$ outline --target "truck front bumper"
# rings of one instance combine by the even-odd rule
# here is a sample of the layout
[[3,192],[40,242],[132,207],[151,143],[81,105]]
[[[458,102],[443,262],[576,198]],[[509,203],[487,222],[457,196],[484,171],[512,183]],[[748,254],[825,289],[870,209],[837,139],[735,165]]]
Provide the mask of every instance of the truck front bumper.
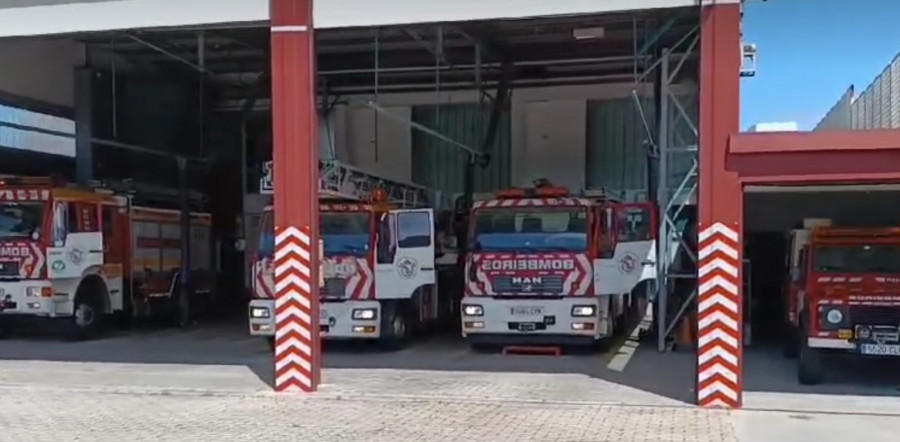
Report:
[[270,337],[275,335],[275,301],[272,299],[255,299],[250,302],[248,311],[249,317],[249,327],[250,335],[255,336],[259,336]]
[[[379,301],[347,301],[345,302],[321,302],[320,307],[320,332],[323,339],[335,340],[358,339],[376,339],[380,337],[381,328],[380,323],[381,310]],[[270,299],[255,299],[250,302],[249,309],[249,331],[252,336],[275,336],[275,301]]]
[[57,294],[52,291],[52,287],[49,281],[39,280],[29,280],[25,281],[0,281],[0,317],[31,317],[46,318],[67,317],[72,315],[70,305],[67,294]]
[[546,344],[566,344],[589,343],[610,336],[612,332],[612,322],[609,317],[607,298],[590,297],[547,299],[498,299],[486,297],[464,297],[462,303],[462,336],[473,343],[489,343],[504,344],[523,343]]

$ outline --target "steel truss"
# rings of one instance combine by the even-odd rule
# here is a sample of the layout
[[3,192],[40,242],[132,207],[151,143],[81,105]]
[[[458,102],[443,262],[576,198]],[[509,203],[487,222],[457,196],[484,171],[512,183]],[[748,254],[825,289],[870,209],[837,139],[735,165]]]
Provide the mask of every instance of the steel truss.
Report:
[[[695,84],[689,86],[683,83],[674,88],[685,63],[697,51],[700,35],[697,25],[671,47],[658,49],[652,63],[637,75],[633,95],[637,112],[646,133],[648,162],[648,193],[657,204],[660,217],[658,229],[657,268],[658,272],[653,294],[657,343],[659,351],[666,351],[668,338],[697,297],[696,248],[696,207],[698,180],[698,89]],[[656,79],[652,105],[653,115],[649,115],[637,87],[652,78]],[[644,45],[641,51],[649,51],[655,42],[651,41]],[[671,26],[662,26],[663,31]]]

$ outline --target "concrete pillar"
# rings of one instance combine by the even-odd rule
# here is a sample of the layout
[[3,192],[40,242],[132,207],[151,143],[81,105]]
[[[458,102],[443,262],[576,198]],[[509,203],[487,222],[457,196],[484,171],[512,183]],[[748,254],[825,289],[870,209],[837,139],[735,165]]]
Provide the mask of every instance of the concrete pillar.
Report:
[[729,136],[739,131],[740,0],[704,0],[701,6],[699,160],[699,212],[698,339],[697,400],[701,407],[739,408],[742,403],[742,302],[740,268],[742,249],[742,191],[737,174],[726,163]]
[[292,391],[315,392],[320,382],[321,360],[318,270],[319,266],[318,195],[319,128],[316,105],[316,62],[312,18],[313,13],[312,0],[270,0],[271,24],[273,151],[275,233],[275,319],[276,323],[275,358],[275,389],[280,392]]

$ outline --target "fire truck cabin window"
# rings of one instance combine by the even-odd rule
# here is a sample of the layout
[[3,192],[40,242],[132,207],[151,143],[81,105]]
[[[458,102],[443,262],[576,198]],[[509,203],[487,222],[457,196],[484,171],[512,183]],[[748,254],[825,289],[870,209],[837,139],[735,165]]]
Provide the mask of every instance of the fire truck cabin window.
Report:
[[473,236],[476,250],[488,252],[516,251],[523,252],[584,252],[587,248],[587,211],[583,208],[523,208],[480,209],[476,212]]
[[257,252],[260,258],[265,258],[272,257],[274,254],[275,239],[274,230],[274,215],[272,211],[267,211],[262,214],[259,227],[258,235]]
[[622,242],[645,241],[652,239],[653,229],[651,218],[650,209],[643,207],[625,207],[618,212],[617,229],[618,231],[617,240]]
[[368,254],[370,238],[370,212],[321,212],[320,219],[320,230],[324,245],[324,256],[357,256],[362,257]]
[[102,206],[102,222],[103,236],[109,238],[114,234],[114,214],[116,210],[116,207],[110,206]]
[[900,244],[829,244],[816,246],[813,258],[814,272],[821,273],[900,273]]
[[433,223],[429,212],[410,212],[399,214],[398,221],[398,247],[403,248],[408,248],[429,247],[431,244]]
[[41,227],[45,208],[44,203],[32,202],[4,202],[0,202],[0,238],[31,238],[41,234]]

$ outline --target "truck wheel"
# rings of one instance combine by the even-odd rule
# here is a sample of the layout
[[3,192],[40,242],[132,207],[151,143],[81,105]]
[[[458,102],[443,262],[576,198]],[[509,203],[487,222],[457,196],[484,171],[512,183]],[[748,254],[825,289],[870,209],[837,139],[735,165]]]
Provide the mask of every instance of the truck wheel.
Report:
[[802,385],[816,385],[822,382],[824,375],[824,368],[821,350],[809,347],[806,337],[806,333],[798,333],[801,338],[799,345],[799,355],[797,365],[798,370],[797,374],[798,378],[798,382]]
[[390,349],[398,349],[404,347],[408,342],[410,335],[410,323],[406,313],[399,304],[387,304],[382,312],[381,329],[381,341],[382,345]]
[[74,313],[72,320],[73,330],[72,338],[75,340],[88,340],[96,337],[102,332],[103,326],[103,315],[102,304],[99,300],[98,296],[93,294],[76,297]]

